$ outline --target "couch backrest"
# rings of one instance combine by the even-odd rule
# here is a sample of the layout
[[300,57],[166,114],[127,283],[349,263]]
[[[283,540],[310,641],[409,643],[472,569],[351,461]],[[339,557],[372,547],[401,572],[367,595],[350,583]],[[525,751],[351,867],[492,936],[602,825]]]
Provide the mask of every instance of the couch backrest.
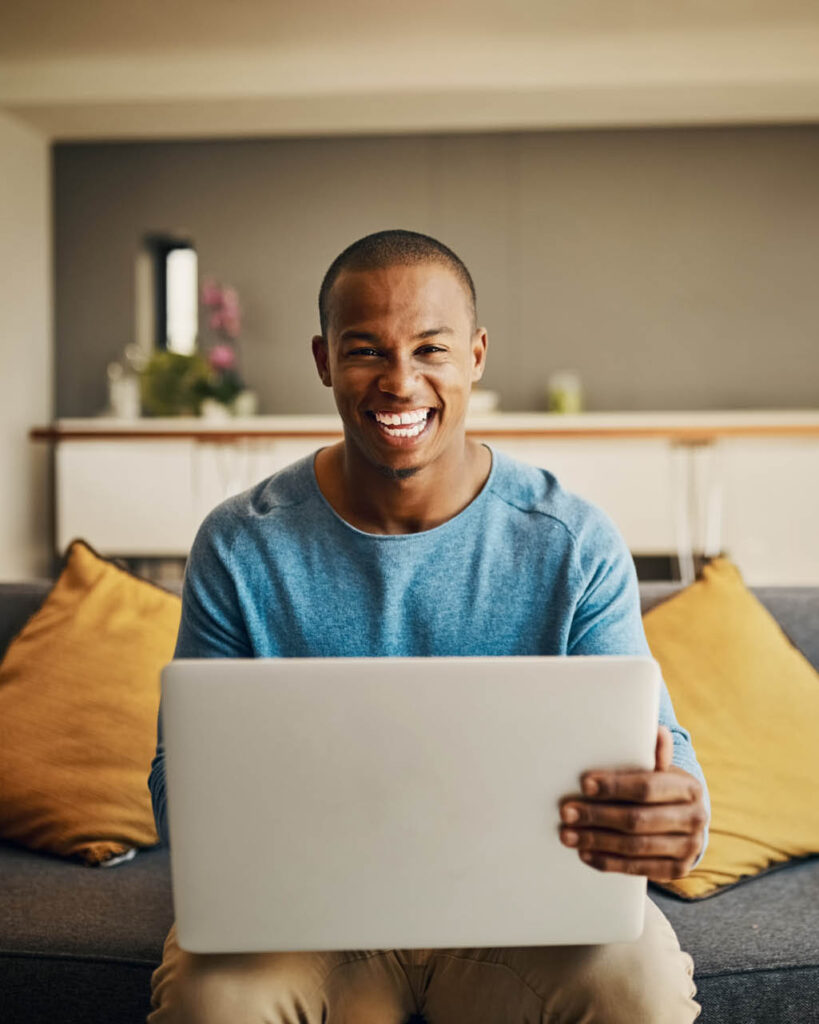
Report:
[[[819,587],[760,587],[751,590],[774,616],[788,637],[802,651],[819,671]],[[5,652],[7,645],[41,604],[51,585],[50,581],[30,581],[22,583],[0,583],[0,658]],[[680,589],[680,585],[672,583],[640,583],[641,606],[644,612]]]
[[[807,587],[771,586],[751,588],[752,592],[771,613],[794,645],[798,647],[815,668],[819,669],[819,587]],[[677,592],[682,585],[670,583],[640,583],[641,606],[644,612]]]
[[40,606],[52,584],[46,580],[38,580],[18,583],[0,583],[0,658],[4,654],[9,642],[22,628],[28,619]]

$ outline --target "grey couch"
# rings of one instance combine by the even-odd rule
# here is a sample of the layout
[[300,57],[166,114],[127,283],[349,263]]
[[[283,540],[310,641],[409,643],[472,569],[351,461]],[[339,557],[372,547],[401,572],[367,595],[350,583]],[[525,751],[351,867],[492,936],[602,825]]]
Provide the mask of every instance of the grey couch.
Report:
[[[140,1024],[148,1011],[150,975],[161,958],[162,942],[172,920],[172,911],[167,850],[160,848],[140,852],[132,862],[110,869],[94,869],[0,844],[0,1020],[7,1024]],[[819,857],[769,873],[700,903],[686,903],[654,889],[651,894],[675,927],[683,948],[694,956],[703,1024],[808,1024],[819,1021]],[[768,588],[755,591],[798,647],[819,667],[819,588]],[[0,584],[0,653],[45,597],[47,583]],[[674,587],[646,583],[641,587],[644,609],[668,595]]]

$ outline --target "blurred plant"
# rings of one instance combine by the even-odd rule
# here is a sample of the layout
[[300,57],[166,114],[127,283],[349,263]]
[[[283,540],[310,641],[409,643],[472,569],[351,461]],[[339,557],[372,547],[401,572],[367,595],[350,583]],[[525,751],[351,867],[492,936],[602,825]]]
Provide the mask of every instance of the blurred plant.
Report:
[[197,387],[200,398],[211,398],[229,407],[238,394],[244,390],[244,384],[238,372],[236,343],[241,330],[241,312],[238,294],[235,288],[224,285],[212,278],[205,278],[201,291],[202,302],[207,312],[206,318],[208,326],[217,336],[217,341],[206,350],[205,357],[210,370],[207,380]]
[[203,283],[201,291],[202,302],[208,311],[208,326],[221,337],[228,340],[234,341],[238,338],[241,331],[241,312],[238,294],[235,287],[224,285],[212,278],[206,278]]
[[206,360],[199,354],[187,355],[164,350],[153,353],[140,373],[140,388],[142,407],[151,416],[198,415],[203,395],[203,388],[207,387],[211,370]]
[[241,329],[241,313],[237,290],[209,278],[204,281],[201,292],[202,302],[207,312],[205,320],[216,338],[202,354],[185,355],[165,350],[154,353],[140,371],[140,390],[142,406],[145,412],[155,416],[200,415],[205,399],[214,400],[233,412],[233,401],[246,389],[238,372],[236,343]]

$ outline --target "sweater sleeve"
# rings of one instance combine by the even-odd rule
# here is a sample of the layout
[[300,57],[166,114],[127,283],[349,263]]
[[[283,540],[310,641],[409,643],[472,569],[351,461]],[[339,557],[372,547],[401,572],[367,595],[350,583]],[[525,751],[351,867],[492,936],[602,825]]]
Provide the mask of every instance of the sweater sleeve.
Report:
[[[252,658],[252,648],[244,625],[231,571],[229,531],[225,529],[228,512],[222,506],[208,516],[198,531],[187,562],[183,587],[181,620],[173,658]],[[148,781],[156,827],[161,840],[166,845],[170,844],[167,815],[164,745],[162,727],[162,708],[160,703],[157,725],[157,743]]]
[[[579,597],[570,628],[568,655],[620,655],[627,654],[652,656],[643,630],[638,584],[633,561],[624,541],[613,523],[600,513],[587,533],[578,538],[577,560],[581,583]],[[671,731],[674,746],[672,762],[698,779],[702,785],[706,810],[710,822],[710,798],[705,778],[696,756],[689,733],[677,720],[666,684],[661,678],[659,722]],[[696,863],[701,860],[708,842],[708,824],[706,824],[703,845]]]

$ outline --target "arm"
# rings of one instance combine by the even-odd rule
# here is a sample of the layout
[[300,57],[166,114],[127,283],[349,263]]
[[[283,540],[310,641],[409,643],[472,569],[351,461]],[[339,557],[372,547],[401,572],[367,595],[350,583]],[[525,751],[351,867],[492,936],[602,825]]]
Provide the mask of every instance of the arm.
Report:
[[[186,567],[182,598],[182,611],[174,658],[252,657],[253,653],[242,618],[233,578],[229,543],[225,535],[224,524],[225,512],[218,508],[202,524],[192,547]],[[148,781],[157,831],[163,843],[169,846],[165,777],[165,761],[162,731],[162,712],[160,704],[157,726],[157,744]]]
[[[677,721],[665,683],[661,683],[658,738],[653,772],[589,772],[581,779],[584,798],[569,798],[561,804],[561,840],[576,849],[585,861],[598,869],[643,874],[657,881],[682,877],[702,858],[707,842],[710,803],[704,776],[696,758],[689,734]],[[587,581],[571,624],[568,654],[650,654],[642,626],[636,575],[630,555],[614,526],[603,521],[588,547],[604,554],[599,558],[578,556],[579,570]]]

